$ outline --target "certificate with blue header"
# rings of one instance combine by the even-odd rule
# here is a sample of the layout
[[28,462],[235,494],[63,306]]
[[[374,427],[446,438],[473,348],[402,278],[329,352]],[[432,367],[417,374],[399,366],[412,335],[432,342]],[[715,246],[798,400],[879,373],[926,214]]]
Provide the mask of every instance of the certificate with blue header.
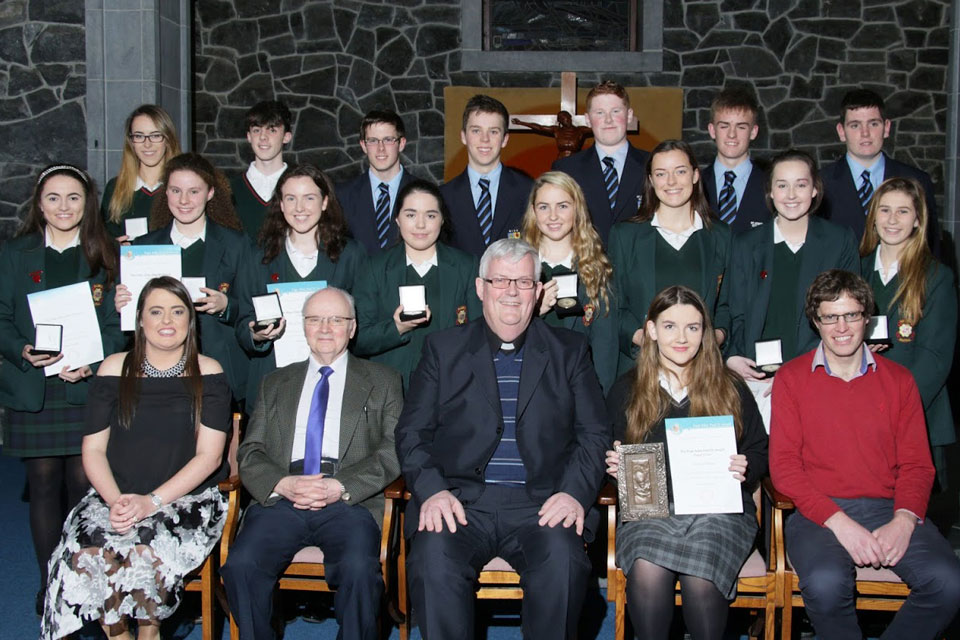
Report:
[[266,287],[269,294],[275,292],[279,294],[283,317],[286,321],[286,327],[281,337],[274,341],[273,345],[277,368],[307,359],[309,355],[309,349],[303,329],[302,308],[308,297],[317,291],[327,287],[326,281],[302,281],[304,282],[268,283]]
[[732,415],[665,419],[665,425],[670,477],[673,491],[674,514],[742,513],[743,509],[741,490],[741,484],[729,470],[732,455],[737,454],[736,434]]
[[104,357],[100,328],[89,282],[84,281],[75,284],[33,293],[27,295],[28,304],[34,324],[49,324],[62,326],[61,349],[62,359],[55,363],[44,367],[44,376],[58,375],[66,366],[71,371],[80,367],[102,361]]
[[180,280],[182,269],[181,248],[176,245],[131,245],[120,247],[120,282],[130,289],[132,300],[121,311],[121,331],[131,331],[135,329],[136,304],[142,290],[148,281],[155,277],[168,276]]

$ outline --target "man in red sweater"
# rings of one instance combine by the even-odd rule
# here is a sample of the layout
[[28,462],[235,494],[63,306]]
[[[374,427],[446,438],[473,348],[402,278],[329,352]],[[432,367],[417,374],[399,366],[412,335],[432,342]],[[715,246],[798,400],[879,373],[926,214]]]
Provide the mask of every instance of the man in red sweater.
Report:
[[960,562],[934,525],[924,520],[934,476],[920,396],[909,370],[872,352],[863,345],[865,330],[874,302],[871,287],[857,275],[839,269],[820,273],[807,292],[805,313],[820,332],[821,342],[815,351],[800,356],[781,367],[774,379],[769,468],[776,488],[793,499],[798,509],[786,522],[786,548],[796,571],[809,618],[820,638],[862,639],[855,612],[855,566],[891,568],[912,590],[882,638],[933,639],[949,624],[960,605]]

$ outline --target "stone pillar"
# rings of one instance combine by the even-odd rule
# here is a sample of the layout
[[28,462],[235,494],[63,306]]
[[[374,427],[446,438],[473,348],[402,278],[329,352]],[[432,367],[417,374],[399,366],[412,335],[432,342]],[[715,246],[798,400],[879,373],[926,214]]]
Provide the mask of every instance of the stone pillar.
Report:
[[118,171],[122,154],[125,119],[132,110],[142,103],[157,103],[169,111],[181,136],[181,145],[185,150],[191,148],[191,136],[183,133],[192,131],[192,117],[190,107],[191,75],[191,14],[188,0],[86,0],[87,111],[87,161],[90,172],[101,186]]
[[950,51],[947,72],[947,128],[946,151],[944,174],[944,194],[943,229],[950,239],[944,246],[952,249],[952,258],[945,249],[944,258],[956,269],[960,261],[960,219],[958,219],[958,207],[960,207],[960,0],[953,0],[950,9]]

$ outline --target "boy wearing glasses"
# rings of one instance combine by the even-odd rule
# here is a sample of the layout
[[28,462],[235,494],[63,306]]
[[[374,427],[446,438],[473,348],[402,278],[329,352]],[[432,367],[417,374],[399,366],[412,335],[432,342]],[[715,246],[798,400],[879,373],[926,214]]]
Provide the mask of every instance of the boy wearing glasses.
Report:
[[806,294],[805,313],[822,336],[818,348],[787,363],[775,375],[769,457],[772,480],[777,489],[791,498],[797,507],[786,523],[786,548],[797,573],[807,613],[819,638],[861,638],[854,605],[855,567],[889,568],[911,588],[910,595],[882,637],[933,639],[946,628],[960,605],[960,562],[935,526],[924,519],[934,475],[921,401],[910,370],[868,350],[863,339],[874,303],[872,289],[860,276],[837,269],[819,274]]
[[373,256],[395,243],[398,233],[394,220],[397,194],[402,186],[416,178],[403,168],[399,156],[406,146],[405,128],[400,116],[393,111],[381,110],[372,110],[365,115],[360,125],[360,145],[368,161],[368,171],[345,183],[336,185],[335,191],[353,237],[364,246],[369,256]]
[[292,116],[286,105],[278,101],[263,101],[253,106],[246,114],[246,137],[252,149],[255,158],[245,173],[231,178],[231,188],[235,209],[246,233],[256,243],[258,234],[278,180],[287,167],[282,157],[284,146],[292,140],[291,126]]

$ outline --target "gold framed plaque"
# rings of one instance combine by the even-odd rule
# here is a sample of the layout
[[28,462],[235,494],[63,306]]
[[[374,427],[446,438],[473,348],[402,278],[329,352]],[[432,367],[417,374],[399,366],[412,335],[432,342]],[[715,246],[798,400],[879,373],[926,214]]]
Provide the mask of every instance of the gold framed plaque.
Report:
[[620,516],[620,521],[632,521],[650,518],[664,518],[670,515],[668,498],[664,447],[663,443],[620,445],[616,449],[620,456],[620,462],[617,475]]

